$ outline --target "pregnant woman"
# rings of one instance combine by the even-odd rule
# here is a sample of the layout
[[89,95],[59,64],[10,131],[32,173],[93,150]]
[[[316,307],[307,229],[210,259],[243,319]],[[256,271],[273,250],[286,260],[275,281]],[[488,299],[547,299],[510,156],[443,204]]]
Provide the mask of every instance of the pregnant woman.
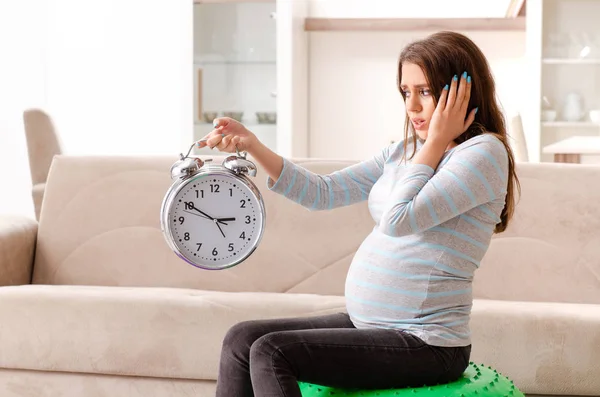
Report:
[[471,343],[469,322],[472,303],[472,285],[474,274],[489,246],[492,235],[504,231],[513,213],[518,180],[502,114],[495,99],[495,87],[488,63],[479,48],[468,37],[452,32],[440,32],[410,44],[401,52],[398,65],[398,88],[405,102],[406,120],[404,139],[385,147],[371,158],[327,175],[315,174],[268,149],[244,125],[229,118],[216,119],[214,130],[198,144],[226,152],[247,151],[269,175],[266,187],[311,210],[329,210],[367,200],[375,225],[355,254],[347,275],[345,293],[347,312],[315,317],[246,321],[234,325],[224,338],[217,385],[217,397],[301,397],[298,381],[343,388],[381,389],[450,382],[461,376],[470,361]]

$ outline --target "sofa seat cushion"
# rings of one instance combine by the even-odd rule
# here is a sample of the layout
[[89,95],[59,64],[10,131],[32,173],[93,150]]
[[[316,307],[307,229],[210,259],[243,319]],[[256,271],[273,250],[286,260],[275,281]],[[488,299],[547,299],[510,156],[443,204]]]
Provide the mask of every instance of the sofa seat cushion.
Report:
[[600,305],[571,303],[510,301],[475,299],[471,319],[472,342],[473,348],[470,360],[491,366],[512,380],[526,395],[597,395],[600,390],[600,318]]
[[[249,292],[218,292],[192,289],[26,285],[20,286],[0,287],[0,368],[206,380],[216,380],[222,338],[230,327],[237,322],[252,319],[320,315],[345,311],[344,297],[306,294]],[[472,360],[492,366],[515,381],[524,392],[536,394],[591,395],[600,390],[600,335],[600,305],[586,304],[484,300],[475,299],[473,307],[471,325],[473,340]]]
[[169,288],[26,285],[0,288],[0,368],[124,375],[209,380],[216,379],[222,339],[229,328],[237,322],[250,319],[319,315],[345,311],[344,297],[304,294],[245,292],[223,292]]

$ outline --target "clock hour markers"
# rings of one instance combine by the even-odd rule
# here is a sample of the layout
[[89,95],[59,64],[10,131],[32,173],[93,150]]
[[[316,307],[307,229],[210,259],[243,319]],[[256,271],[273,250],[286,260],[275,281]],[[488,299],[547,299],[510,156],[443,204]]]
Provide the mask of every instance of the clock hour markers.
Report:
[[227,159],[220,168],[212,163],[207,166],[200,160],[201,167],[186,174],[186,168],[178,172],[179,168],[172,168],[171,176],[178,175],[179,179],[174,182],[164,200],[161,210],[161,223],[165,236],[171,247],[180,257],[195,266],[208,269],[223,269],[238,264],[254,252],[262,236],[264,227],[264,205],[260,192],[247,176],[257,176],[250,171],[254,165],[248,161]]
[[262,227],[262,219],[261,204],[253,193],[246,185],[232,182],[235,178],[225,177],[199,178],[178,192],[172,211],[173,222],[172,233],[178,237],[179,249],[198,261],[224,262],[231,261],[237,261],[240,256],[244,257],[255,248],[255,241],[259,238]]

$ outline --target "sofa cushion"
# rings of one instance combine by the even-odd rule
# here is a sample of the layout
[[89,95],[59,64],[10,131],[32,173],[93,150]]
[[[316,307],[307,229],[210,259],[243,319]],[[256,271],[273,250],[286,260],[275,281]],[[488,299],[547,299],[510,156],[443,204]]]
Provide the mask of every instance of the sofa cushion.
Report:
[[473,347],[471,359],[476,362],[491,366],[514,381],[519,388],[528,395],[596,395],[600,389],[600,319],[600,305],[563,303],[510,301],[475,299],[471,319],[472,341]]
[[207,380],[216,379],[222,339],[229,328],[237,322],[250,319],[318,315],[345,311],[343,297],[282,293],[234,293],[184,289],[158,288],[27,285],[0,288],[0,368],[59,371]]
[[8,216],[4,215],[0,217],[0,286],[15,285],[25,284],[30,282],[35,249],[36,239],[38,228],[37,222],[25,216]]
[[519,163],[517,169],[523,193],[518,199],[514,217],[504,233],[495,234],[476,274],[473,285],[473,294],[476,299],[600,304],[600,204],[600,184],[590,182],[600,180],[600,166],[587,164],[543,163]]
[[[0,368],[208,380],[216,379],[222,339],[228,328],[237,322],[251,319],[318,315],[345,311],[343,297],[305,294],[275,293],[231,293],[186,289],[28,285],[0,288]],[[556,303],[514,302],[475,299],[471,323],[473,336],[472,360],[492,366],[515,381],[523,391],[538,394],[585,395],[600,389],[600,364],[600,305]]]

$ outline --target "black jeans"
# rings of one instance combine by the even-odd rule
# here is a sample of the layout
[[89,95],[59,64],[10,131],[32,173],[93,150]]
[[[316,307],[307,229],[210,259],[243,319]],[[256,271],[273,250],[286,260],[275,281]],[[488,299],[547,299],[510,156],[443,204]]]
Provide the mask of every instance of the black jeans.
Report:
[[437,347],[428,345],[418,338],[402,331],[386,329],[356,329],[345,312],[331,315],[313,317],[247,321],[236,324],[229,330],[223,341],[217,385],[216,397],[301,397],[297,382],[301,381],[335,387],[373,389],[413,387],[449,382],[458,379],[469,365],[471,346],[457,347]]

